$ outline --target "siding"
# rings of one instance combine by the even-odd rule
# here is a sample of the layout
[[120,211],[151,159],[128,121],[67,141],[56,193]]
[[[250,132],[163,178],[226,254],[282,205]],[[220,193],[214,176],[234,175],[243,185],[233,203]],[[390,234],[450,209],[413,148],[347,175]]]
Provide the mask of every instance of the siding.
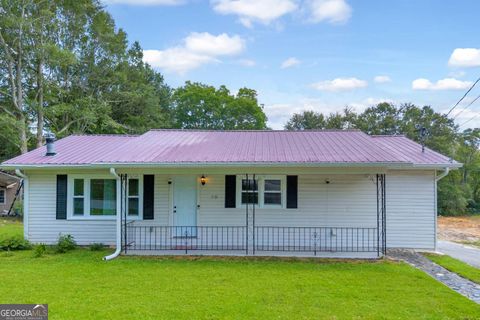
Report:
[[[372,179],[375,175],[361,174],[299,174],[298,183],[298,209],[278,209],[256,208],[256,226],[293,226],[362,227],[369,228],[376,227],[376,188]],[[435,240],[434,172],[412,171],[388,171],[387,176],[387,243],[388,247],[433,248]],[[115,220],[55,220],[56,175],[48,172],[40,173],[30,172],[29,177],[29,193],[28,238],[33,242],[55,243],[60,233],[68,233],[73,235],[79,244],[88,244],[94,242],[101,242],[107,244],[115,244]],[[198,225],[211,226],[245,226],[245,208],[224,209],[224,174],[219,174],[207,175],[208,183],[197,190],[200,207],[197,216]],[[167,184],[172,175],[165,174],[155,174],[155,185],[154,220],[140,221],[136,225],[172,225],[171,207],[172,185]],[[326,185],[325,180],[329,179],[330,183]]]
[[421,249],[434,249],[435,245],[435,171],[424,172],[402,171],[392,171],[387,174],[386,179],[387,221],[387,247],[397,247]]
[[2,189],[5,190],[5,204],[0,204],[0,212],[9,210],[13,200],[14,199],[16,190],[17,190],[18,184],[14,185],[16,186],[7,189],[5,188]]

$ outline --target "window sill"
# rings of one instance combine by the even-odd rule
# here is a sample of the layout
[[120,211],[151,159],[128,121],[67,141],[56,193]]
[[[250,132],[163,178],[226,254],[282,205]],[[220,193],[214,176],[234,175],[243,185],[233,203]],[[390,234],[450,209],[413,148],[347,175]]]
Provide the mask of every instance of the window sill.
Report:
[[[97,216],[99,217],[93,216],[86,216],[88,217],[82,216],[71,216],[67,218],[67,220],[74,221],[114,221],[116,220],[116,216]],[[144,219],[140,217],[127,217],[127,222],[130,221],[141,221]]]

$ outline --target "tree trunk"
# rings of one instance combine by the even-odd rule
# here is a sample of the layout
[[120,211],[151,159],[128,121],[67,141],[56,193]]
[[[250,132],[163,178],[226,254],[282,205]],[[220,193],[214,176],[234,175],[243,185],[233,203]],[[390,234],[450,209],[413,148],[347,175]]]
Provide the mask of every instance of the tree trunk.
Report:
[[40,58],[37,68],[37,105],[38,103],[37,110],[37,135],[36,133],[37,139],[37,147],[41,147],[43,144],[43,139],[44,117],[44,113],[43,106],[44,102],[43,85],[43,62]]

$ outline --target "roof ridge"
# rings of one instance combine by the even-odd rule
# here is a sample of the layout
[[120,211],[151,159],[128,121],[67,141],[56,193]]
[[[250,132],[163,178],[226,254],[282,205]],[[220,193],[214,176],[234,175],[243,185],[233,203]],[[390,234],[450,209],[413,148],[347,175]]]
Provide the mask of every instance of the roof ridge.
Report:
[[394,134],[390,135],[386,134],[381,134],[377,135],[369,135],[374,138],[389,137],[406,137],[406,135],[404,134]]
[[89,134],[83,133],[85,134],[72,134],[65,137],[64,138],[75,136],[102,136],[111,137],[109,136],[118,137],[138,137],[142,135],[140,134]]
[[293,132],[350,132],[363,132],[359,129],[317,129],[295,130],[291,130],[277,129],[273,130],[265,129],[251,129],[253,130],[245,129],[237,130],[215,129],[151,129],[146,132],[156,132],[160,131],[173,132],[177,131],[180,132]]

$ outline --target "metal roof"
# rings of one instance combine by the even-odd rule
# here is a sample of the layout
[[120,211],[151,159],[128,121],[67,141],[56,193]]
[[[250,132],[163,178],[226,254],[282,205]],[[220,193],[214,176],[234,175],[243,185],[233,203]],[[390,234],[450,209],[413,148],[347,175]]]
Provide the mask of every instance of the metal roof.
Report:
[[165,165],[198,164],[232,164],[237,163],[278,164],[407,164],[415,165],[448,166],[453,167],[461,165],[443,155],[429,149],[422,153],[420,145],[403,136],[370,136],[358,130],[288,131],[263,130],[255,131],[218,131],[196,130],[152,130],[140,136],[108,135],[73,135],[55,142],[56,156],[46,156],[46,147],[39,148],[4,162],[2,167],[77,165],[112,164],[161,164]]

